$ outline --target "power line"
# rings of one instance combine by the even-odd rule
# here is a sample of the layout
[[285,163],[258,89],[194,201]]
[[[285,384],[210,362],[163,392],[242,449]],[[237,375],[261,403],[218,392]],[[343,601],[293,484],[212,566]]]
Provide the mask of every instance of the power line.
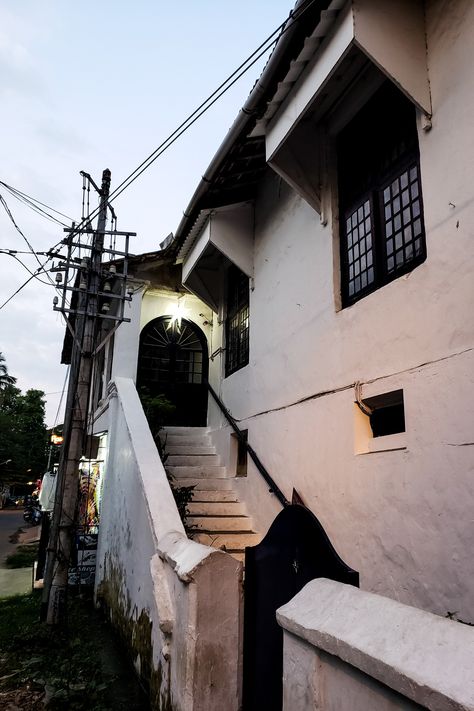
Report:
[[4,208],[9,218],[17,231],[21,236],[26,243],[29,248],[31,252],[35,257],[39,265],[41,266],[41,263],[32,245],[29,241],[16,222],[11,211],[8,206],[8,205],[2,195],[0,193],[0,201]]
[[0,310],[4,308],[22,289],[26,287],[33,278],[37,278],[37,274],[41,273],[42,271],[46,271],[45,266],[48,262],[52,260],[55,256],[59,256],[59,254],[52,251],[62,242],[60,241],[53,246],[48,252],[49,256],[40,266],[33,275],[22,284],[16,291],[12,293],[10,297],[0,305]]
[[[214,103],[220,98],[256,63],[289,28],[289,20],[298,21],[317,0],[310,0],[304,7],[290,13],[289,17],[276,28],[212,93],[146,158],[142,161],[138,167],[129,174],[111,193],[109,197],[109,203],[113,202],[121,194],[160,156],[207,111],[211,108]],[[77,228],[79,230],[89,221],[97,216],[99,208],[95,209],[87,218],[80,223]]]
[[[288,20],[284,20],[268,37],[199,105],[147,158],[126,178],[112,192],[109,201],[110,203],[117,197],[157,159],[162,153],[164,148],[167,144],[171,145],[183,133],[199,118],[251,68],[271,47],[276,40],[275,36],[283,31]],[[316,0],[311,0],[311,4],[315,1]]]
[[[58,406],[52,429],[54,430],[56,426],[58,421],[59,415],[63,400],[70,371],[70,365],[68,365],[66,371],[66,373],[61,393],[61,397]],[[58,393],[46,393],[46,395],[56,394]]]
[[[111,192],[108,202],[112,202],[120,195],[160,156],[184,133],[253,66],[271,47],[276,41],[275,36],[284,34],[288,29],[288,23],[290,19],[294,21],[299,20],[302,16],[313,5],[316,0],[310,0],[305,7],[296,12],[291,12],[288,18],[275,29],[259,46],[217,88],[133,171]],[[96,208],[87,218],[81,221],[77,227],[77,232],[97,216],[100,208]],[[20,291],[31,281],[32,276],[0,306],[1,310]],[[61,240],[51,248],[50,253],[63,241]],[[43,264],[43,267],[55,255],[51,255]]]
[[[8,254],[12,255],[17,254],[33,255],[33,254],[30,249],[28,251],[12,249],[8,248],[0,248],[0,253],[3,254]],[[36,254],[42,256],[49,256],[49,252],[36,251]]]
[[[0,305],[0,310],[4,308],[23,288],[27,286],[27,285],[36,275],[34,274],[24,282],[7,300]],[[39,268],[37,271],[40,272]]]
[[[25,204],[33,203],[32,207],[37,207],[33,204],[35,203],[63,217],[71,222],[74,220],[65,214],[20,190],[8,184],[3,181],[0,181],[0,185],[4,186],[13,195],[19,199],[22,199]],[[61,222],[45,211],[41,211],[51,219],[56,220],[60,225],[67,226]],[[41,208],[36,208],[39,210]]]
[[[41,279],[36,275],[38,274],[33,273],[25,263],[18,257],[13,253],[10,251],[4,253],[10,256],[20,263],[21,266],[25,268],[28,273],[33,277],[37,279],[39,282],[48,286],[55,286],[54,284],[49,281],[47,282]],[[27,253],[30,254],[32,253]]]
[[33,211],[41,217],[43,217],[55,225],[65,226],[66,224],[44,210],[31,203],[15,193],[11,191],[9,191],[12,196],[23,204],[30,208]]

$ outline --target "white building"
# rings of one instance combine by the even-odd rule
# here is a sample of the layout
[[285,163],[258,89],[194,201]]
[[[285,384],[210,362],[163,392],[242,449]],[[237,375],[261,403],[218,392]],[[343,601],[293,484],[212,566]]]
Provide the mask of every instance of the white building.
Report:
[[[361,588],[443,616],[474,622],[472,233],[474,224],[473,101],[474,5],[465,1],[333,0],[299,4],[258,82],[200,182],[174,237],[162,252],[143,256],[131,268],[139,289],[132,302],[131,323],[119,326],[108,371],[119,397],[104,396],[96,422],[96,431],[109,431],[109,461],[105,481],[99,550],[98,591],[108,590],[107,605],[115,601],[126,634],[145,614],[153,622],[153,665],[170,687],[176,708],[205,708],[191,705],[201,670],[189,666],[178,680],[183,648],[175,635],[179,625],[190,624],[190,610],[196,604],[194,623],[206,627],[215,612],[202,612],[195,600],[191,603],[178,588],[199,560],[223,566],[222,581],[241,575],[240,563],[187,542],[161,474],[158,497],[147,462],[157,466],[133,382],[176,398],[175,424],[206,427],[231,487],[253,522],[251,530],[261,537],[282,508],[250,457],[246,461],[233,429],[204,387],[207,376],[212,387],[287,500],[296,492],[317,517],[343,560],[359,572]],[[239,623],[218,653],[239,659]],[[170,323],[180,323],[188,343],[167,343]],[[233,547],[210,530],[195,539],[216,546]],[[238,584],[229,583],[228,605],[235,601],[235,620],[239,619]],[[206,708],[232,708],[221,700],[206,700]],[[240,676],[235,669],[234,708],[238,707]],[[165,363],[166,349],[173,348],[174,366]],[[169,542],[170,531],[178,531],[179,544]],[[174,467],[184,466],[175,450]]]

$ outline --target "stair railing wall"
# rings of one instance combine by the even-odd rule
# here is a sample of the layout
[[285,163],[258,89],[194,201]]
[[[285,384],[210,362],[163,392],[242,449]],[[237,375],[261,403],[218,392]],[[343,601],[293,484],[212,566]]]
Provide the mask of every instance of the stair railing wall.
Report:
[[260,474],[268,485],[270,493],[274,494],[283,507],[288,506],[290,503],[285,496],[269,473],[239,427],[227,408],[209,383],[207,383],[208,390],[221,411],[234,431],[239,441],[245,448]]

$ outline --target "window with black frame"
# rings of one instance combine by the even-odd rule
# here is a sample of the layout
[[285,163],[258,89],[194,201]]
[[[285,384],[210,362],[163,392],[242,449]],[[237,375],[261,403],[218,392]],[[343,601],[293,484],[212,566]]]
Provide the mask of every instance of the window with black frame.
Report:
[[226,351],[225,374],[229,375],[248,364],[249,360],[249,278],[235,266],[231,265],[227,273],[227,305],[226,328]]
[[415,106],[388,80],[382,86],[340,133],[337,140],[341,234],[341,280],[343,305],[347,306],[418,266],[426,257],[426,249],[420,177],[418,141]]

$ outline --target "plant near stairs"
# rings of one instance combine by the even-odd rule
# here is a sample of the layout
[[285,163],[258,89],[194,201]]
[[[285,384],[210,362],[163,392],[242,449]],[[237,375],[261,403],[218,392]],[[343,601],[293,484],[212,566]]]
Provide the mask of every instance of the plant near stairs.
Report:
[[180,516],[187,534],[191,532],[192,528],[187,525],[188,505],[192,499],[194,486],[178,486],[175,477],[170,473],[166,467],[166,461],[168,457],[166,450],[166,436],[162,439],[160,435],[163,429],[165,421],[174,412],[175,407],[163,394],[151,395],[147,387],[140,388],[139,395],[145,415],[149,424],[150,430],[166,473],[175,501]]
[[235,488],[237,483],[234,471],[230,476],[227,465],[223,465],[214,445],[208,428],[204,426],[167,426],[161,433],[162,440],[166,441],[167,457],[166,465],[168,470],[181,486],[193,486],[192,499],[187,506],[188,512],[187,520],[188,536],[195,541],[227,552],[239,561],[243,561],[246,547],[257,544],[261,539],[261,535],[254,531],[252,518],[248,515],[245,504],[240,501]]

